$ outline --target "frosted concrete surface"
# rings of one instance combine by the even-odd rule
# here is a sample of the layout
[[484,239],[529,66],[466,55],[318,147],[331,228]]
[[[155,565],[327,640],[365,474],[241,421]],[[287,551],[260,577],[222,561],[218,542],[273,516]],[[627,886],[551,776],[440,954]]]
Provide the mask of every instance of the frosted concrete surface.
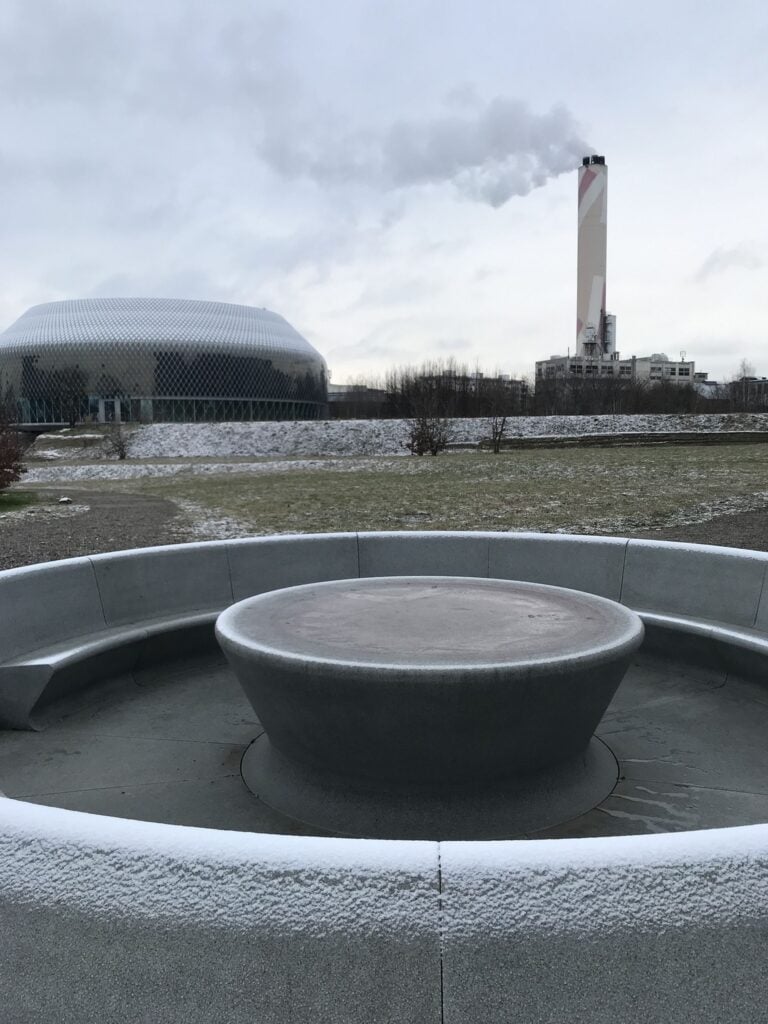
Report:
[[489,576],[507,579],[521,580],[581,590],[618,601],[620,597],[627,541],[619,538],[521,533],[490,535]]
[[109,625],[128,624],[204,609],[218,609],[233,601],[226,546],[222,541],[212,543],[141,549],[125,552],[92,556],[92,561],[106,620]]
[[408,1021],[440,1024],[438,856],[436,844],[395,844],[277,837],[137,823],[56,810],[0,799],[0,1004],[4,1021],[49,1020],[65,1024],[158,1022],[284,1021],[373,1022]]
[[230,565],[233,598],[237,601],[255,594],[290,586],[358,576],[358,546],[356,533],[254,538],[229,542],[227,546]]
[[359,534],[359,576],[364,577],[415,575],[427,576],[433,575],[488,577],[488,565],[489,534],[478,533],[416,532],[381,532]]
[[534,771],[584,750],[642,639],[644,626],[637,615],[619,604],[578,592],[533,584],[461,577],[407,577],[328,582],[270,592],[235,604],[221,614],[215,631],[224,651],[275,747],[286,757],[358,779],[390,780],[411,785],[490,785],[508,775]]
[[0,664],[28,652],[105,628],[105,620],[90,558],[76,558],[47,564],[8,570],[0,573]]
[[765,933],[768,922],[768,825],[742,829],[604,840],[563,840],[559,842],[440,844],[445,1024],[474,1024],[478,1019],[601,1024],[643,1024],[659,1021],[753,1024],[764,1019],[768,996],[768,973],[765,969]]
[[[0,732],[0,788],[7,796],[58,807],[174,824],[286,834],[326,834],[276,813],[267,806],[262,777],[258,799],[246,790],[248,756],[261,742],[261,726],[220,653],[204,657],[163,663],[83,693],[81,707],[49,722],[44,732]],[[398,795],[393,808],[401,822],[406,811],[414,820],[409,838],[516,838],[544,833],[547,838],[620,835],[743,825],[768,821],[768,705],[763,684],[737,678],[716,664],[688,666],[641,651],[634,660],[596,732],[613,763],[613,775],[605,790],[574,810],[574,789],[534,787],[530,809],[524,805],[519,779],[510,799],[489,801],[486,794],[461,800],[461,831],[425,833],[424,805]],[[349,833],[350,800],[348,791],[336,830]],[[571,773],[565,781],[568,788],[577,781]],[[318,786],[310,770],[306,784]],[[738,744],[723,741],[725,737],[738,737]]]
[[631,540],[628,544],[624,573],[621,601],[633,608],[722,621],[734,625],[752,627],[755,622],[768,563],[768,554],[727,549],[709,546],[656,541]]
[[[500,806],[504,808],[506,835],[546,825],[587,810],[612,790],[617,776],[613,758],[586,757],[590,740],[644,635],[641,618],[620,604],[580,592],[515,581],[441,576],[388,576],[318,583],[261,594],[232,605],[217,618],[216,636],[266,732],[244,756],[243,775],[253,792],[292,818],[356,836],[433,838],[495,836]],[[512,812],[518,787],[524,796],[518,819]],[[563,804],[549,798],[549,791],[570,793]],[[562,769],[538,786],[540,772]]]
[[768,633],[768,569],[763,583],[755,624],[756,629],[764,633]]

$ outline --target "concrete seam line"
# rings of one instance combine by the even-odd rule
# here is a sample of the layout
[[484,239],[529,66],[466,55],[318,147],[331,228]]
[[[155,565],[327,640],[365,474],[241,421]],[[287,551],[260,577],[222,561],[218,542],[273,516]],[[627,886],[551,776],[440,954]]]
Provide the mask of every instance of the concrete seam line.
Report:
[[360,547],[360,532],[355,532],[356,547],[357,559],[357,572],[358,578],[361,578],[361,570]]
[[765,589],[766,578],[768,577],[768,563],[765,564],[760,590],[757,601],[752,624],[753,628],[757,626],[757,621],[763,596]]
[[105,627],[108,625],[105,607],[97,573],[93,558],[89,556],[88,559],[90,565],[99,600]]
[[232,565],[230,557],[230,549],[231,545],[229,543],[225,543],[225,553],[228,570],[229,586],[233,604],[235,602],[234,587],[232,569]]
[[624,551],[622,563],[621,578],[618,602],[622,604],[626,569],[626,565],[630,542],[628,538],[624,545]]
[[438,931],[439,975],[440,999],[440,1024],[445,1024],[444,1007],[444,914],[442,892],[442,865],[441,861],[442,845],[438,840],[437,847],[437,868],[438,898],[438,915],[437,919]]

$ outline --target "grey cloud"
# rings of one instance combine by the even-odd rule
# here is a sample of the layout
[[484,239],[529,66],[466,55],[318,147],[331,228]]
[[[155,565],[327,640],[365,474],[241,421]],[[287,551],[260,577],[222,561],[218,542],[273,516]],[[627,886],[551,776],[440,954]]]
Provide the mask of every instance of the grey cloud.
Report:
[[33,6],[20,0],[11,0],[5,5],[0,26],[0,84],[7,95],[15,95],[26,107],[39,98],[53,97],[58,101],[97,101],[104,83],[109,80],[127,49],[126,26],[122,26],[102,4],[63,4],[57,0],[37,0]]
[[560,105],[546,114],[535,114],[520,100],[498,97],[463,113],[452,111],[431,119],[399,120],[381,132],[370,129],[341,133],[329,122],[267,128],[258,150],[263,159],[278,173],[287,177],[306,177],[322,185],[357,185],[377,189],[400,189],[423,185],[451,183],[464,196],[498,208],[514,196],[523,196],[555,176],[574,169],[588,147],[580,136],[571,113]]
[[401,360],[406,361],[412,350],[409,346],[375,342],[365,339],[357,343],[329,348],[327,355],[329,360],[349,361],[379,359],[389,362]]
[[470,82],[463,82],[450,89],[445,95],[444,99],[445,107],[450,108],[469,110],[475,110],[482,107],[483,103],[476,90],[474,85]]
[[328,351],[329,360],[350,361],[380,358],[390,364],[399,363],[404,365],[413,363],[417,353],[418,361],[444,357],[451,354],[470,353],[474,350],[473,343],[465,337],[437,333],[432,325],[410,318],[399,317],[381,321],[376,328],[353,344],[335,346]]
[[438,352],[456,353],[461,352],[468,352],[474,349],[474,344],[470,339],[462,337],[456,337],[454,338],[438,338],[431,343],[431,347],[433,351]]
[[[575,166],[584,147],[571,116],[563,107],[537,115],[519,101],[502,97],[483,103],[470,84],[458,85],[437,117],[351,125],[343,101],[314,95],[295,54],[296,27],[289,14],[236,0],[220,0],[213,11],[208,1],[136,0],[130,5],[103,4],[103,0],[34,0],[7,0],[0,15],[0,104],[3,108],[4,134],[0,142],[0,184],[13,208],[11,229],[20,232],[37,218],[51,226],[76,220],[119,238],[128,234],[181,232],[215,200],[229,224],[238,217],[225,215],[239,202],[249,205],[248,190],[283,188],[287,179],[301,179],[323,186],[327,205],[349,209],[369,200],[371,191],[385,208],[378,227],[384,232],[405,215],[408,189],[450,183],[463,196],[497,207]],[[328,234],[322,247],[329,252],[340,241]],[[290,264],[303,256],[288,252],[283,255]]]
[[223,284],[212,275],[196,269],[184,268],[159,274],[155,271],[145,272],[138,270],[134,273],[128,272],[110,275],[97,282],[88,292],[87,297],[176,297],[199,296],[214,297],[220,301],[237,301],[239,297],[237,289]]
[[167,112],[193,117],[212,109],[224,110],[233,104],[240,110],[253,102],[272,102],[290,91],[291,76],[282,71],[284,48],[289,36],[290,20],[282,13],[251,9],[236,0],[219,0],[213,13],[207,0],[186,0],[182,3],[135,0],[129,5],[104,4],[101,0],[79,0],[65,4],[60,0],[7,0],[0,24],[0,82],[6,94],[15,96],[28,107],[40,101],[50,104],[82,103],[90,110],[115,103],[132,114]]
[[[312,42],[296,8],[272,10],[248,0],[135,0],[129,5],[90,0],[6,0],[0,6],[0,188],[4,197],[2,274],[24,266],[36,299],[59,294],[202,294],[243,300],[298,272],[314,286],[341,263],[356,263],[383,249],[382,236],[408,216],[413,188],[450,185],[462,196],[497,206],[577,164],[583,146],[570,113],[560,107],[540,115],[508,97],[484,101],[470,84],[458,85],[432,117],[398,116],[398,108],[352,103],[334,84],[333,75],[319,88],[301,58]],[[463,240],[424,240],[425,249],[456,249]],[[381,350],[396,350],[403,328]]]
[[731,269],[744,269],[753,270],[763,268],[767,263],[754,244],[743,242],[733,247],[719,246],[705,259],[696,273],[694,279],[698,283],[706,282],[710,278]]

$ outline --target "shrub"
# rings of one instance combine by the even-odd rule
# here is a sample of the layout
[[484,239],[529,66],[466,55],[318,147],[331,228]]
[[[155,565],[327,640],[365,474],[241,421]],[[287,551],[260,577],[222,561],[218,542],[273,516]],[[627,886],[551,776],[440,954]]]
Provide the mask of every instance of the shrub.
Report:
[[408,439],[405,446],[412,454],[422,456],[428,453],[433,456],[446,449],[451,439],[452,430],[450,422],[444,418],[422,415],[408,421]]
[[7,488],[13,483],[19,480],[21,476],[26,470],[22,463],[22,448],[18,434],[1,408],[0,411],[0,490]]

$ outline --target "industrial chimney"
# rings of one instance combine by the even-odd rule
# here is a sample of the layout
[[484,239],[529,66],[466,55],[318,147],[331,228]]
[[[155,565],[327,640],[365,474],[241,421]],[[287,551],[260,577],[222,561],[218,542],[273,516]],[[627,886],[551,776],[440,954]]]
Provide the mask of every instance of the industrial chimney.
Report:
[[615,328],[612,317],[610,325],[606,321],[607,168],[604,156],[591,155],[583,158],[578,180],[578,254],[577,277],[577,355],[601,358],[615,351]]

